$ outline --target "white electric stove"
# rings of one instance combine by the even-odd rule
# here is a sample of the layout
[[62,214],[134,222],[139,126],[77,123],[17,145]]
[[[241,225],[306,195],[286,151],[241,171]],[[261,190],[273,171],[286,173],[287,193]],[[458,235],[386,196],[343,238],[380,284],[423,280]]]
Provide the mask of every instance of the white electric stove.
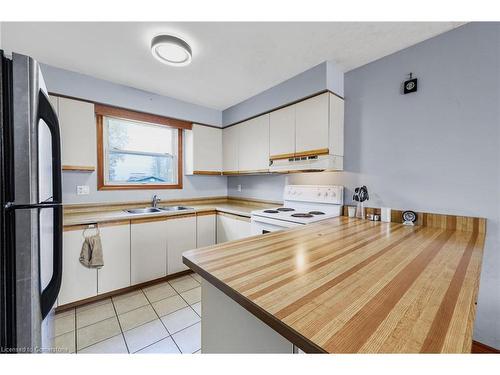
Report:
[[343,186],[327,185],[287,185],[284,190],[284,205],[281,207],[272,207],[268,209],[258,210],[251,212],[251,224],[252,234],[261,234],[312,223],[341,215],[343,202]]

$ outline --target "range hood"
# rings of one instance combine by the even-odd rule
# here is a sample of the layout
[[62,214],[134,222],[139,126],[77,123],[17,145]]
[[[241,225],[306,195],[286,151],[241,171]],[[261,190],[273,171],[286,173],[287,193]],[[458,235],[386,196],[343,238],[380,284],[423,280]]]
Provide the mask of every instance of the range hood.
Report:
[[327,155],[316,155],[314,156],[293,157],[291,158],[273,160],[269,168],[269,172],[305,171],[336,171],[343,170],[343,156]]

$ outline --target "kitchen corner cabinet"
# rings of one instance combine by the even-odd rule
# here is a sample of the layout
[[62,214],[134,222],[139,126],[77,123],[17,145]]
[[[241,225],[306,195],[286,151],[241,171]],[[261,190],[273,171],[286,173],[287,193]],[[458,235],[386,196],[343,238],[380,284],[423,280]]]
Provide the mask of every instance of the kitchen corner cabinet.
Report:
[[58,297],[58,305],[63,305],[97,295],[97,270],[84,267],[80,262],[79,258],[83,242],[83,230],[70,228],[64,230],[63,241],[63,271],[61,288]]
[[225,242],[239,239],[247,237],[251,235],[251,226],[249,218],[231,214],[225,213],[217,213],[217,244]]
[[141,219],[131,222],[131,283],[133,285],[166,276],[167,272],[167,222],[165,218],[157,219]]
[[53,96],[50,96],[50,101],[57,113],[59,121],[61,134],[62,164],[64,169],[69,167],[76,170],[85,170],[92,171],[96,166],[96,126],[94,104],[82,101]]
[[294,105],[291,105],[270,113],[270,159],[278,157],[293,157],[295,152],[295,113],[296,109]]
[[191,214],[193,215],[172,216],[167,219],[167,237],[168,241],[167,250],[167,273],[172,274],[189,269],[182,263],[182,252],[196,248],[197,233],[196,224],[196,214]]
[[103,251],[104,266],[98,270],[98,294],[106,293],[118,289],[131,286],[130,275],[131,264],[130,251],[130,221],[116,222],[105,224],[99,226]]
[[196,247],[199,248],[216,244],[216,213],[197,213],[197,221],[196,225],[197,229],[197,240]]
[[238,128],[238,135],[239,139],[238,144],[238,169],[239,173],[246,173],[267,172],[269,168],[269,113],[261,116],[251,119],[235,126]]
[[222,129],[215,128],[196,124],[193,124],[192,130],[185,130],[185,146],[186,174],[189,175],[217,175],[222,173]]
[[238,158],[239,150],[238,152],[239,144],[238,146],[239,138],[239,126],[235,125],[223,129],[222,134],[222,149],[223,171],[227,174],[237,173],[239,168],[238,165]]
[[329,99],[330,93],[325,93],[295,104],[295,127],[296,131],[295,138],[295,151],[297,154],[320,150],[328,149],[329,143]]

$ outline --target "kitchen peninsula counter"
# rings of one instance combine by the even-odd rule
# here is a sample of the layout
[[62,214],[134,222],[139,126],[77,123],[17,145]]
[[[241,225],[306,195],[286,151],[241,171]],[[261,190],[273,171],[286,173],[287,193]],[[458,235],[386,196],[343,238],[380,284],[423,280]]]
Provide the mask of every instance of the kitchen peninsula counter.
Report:
[[[203,277],[202,292],[203,317],[202,324],[202,351],[206,352],[287,351],[288,344],[310,353],[470,353],[485,232],[485,219],[447,216],[444,221],[426,222],[427,226],[406,226],[396,223],[383,223],[344,217],[339,217],[304,226],[185,252],[182,261]],[[227,337],[219,341],[213,327],[227,330]],[[232,313],[239,314],[232,327]],[[266,346],[267,337],[275,344]],[[255,347],[249,346],[252,339],[256,342]],[[225,332],[218,332],[219,339]],[[238,334],[239,326],[244,334]]]

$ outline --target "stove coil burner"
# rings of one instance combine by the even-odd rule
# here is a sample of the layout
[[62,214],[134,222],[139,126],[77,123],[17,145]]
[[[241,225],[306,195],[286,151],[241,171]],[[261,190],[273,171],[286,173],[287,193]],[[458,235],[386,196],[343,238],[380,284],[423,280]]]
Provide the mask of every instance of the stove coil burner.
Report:
[[294,211],[296,210],[292,208],[282,207],[281,208],[277,208],[278,211],[285,212],[289,212]]
[[310,211],[309,214],[314,215],[323,215],[326,213],[319,211]]
[[298,213],[290,215],[293,217],[300,218],[309,218],[313,217],[313,215],[309,213]]
[[265,210],[262,212],[266,213],[270,213],[274,214],[275,213],[279,213],[279,211],[277,210]]

